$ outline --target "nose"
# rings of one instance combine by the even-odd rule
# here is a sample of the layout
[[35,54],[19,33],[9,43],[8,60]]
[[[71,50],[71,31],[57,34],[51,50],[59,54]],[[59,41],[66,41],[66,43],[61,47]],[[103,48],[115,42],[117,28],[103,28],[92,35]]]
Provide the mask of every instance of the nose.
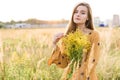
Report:
[[80,15],[79,11],[76,15],[78,18]]

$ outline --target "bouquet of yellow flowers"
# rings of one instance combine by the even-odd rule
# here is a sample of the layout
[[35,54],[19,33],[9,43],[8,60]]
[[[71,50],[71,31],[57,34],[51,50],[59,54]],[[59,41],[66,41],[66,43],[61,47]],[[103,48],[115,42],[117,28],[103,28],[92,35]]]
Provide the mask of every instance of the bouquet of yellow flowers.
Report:
[[69,66],[71,70],[67,76],[68,79],[70,79],[74,71],[81,62],[82,60],[83,54],[86,54],[90,49],[91,48],[91,44],[89,40],[88,39],[87,35],[83,34],[80,30],[76,30],[74,33],[70,33],[64,37],[60,40],[64,46],[60,46],[62,47],[61,53],[67,55],[67,56],[69,59],[71,61]]
[[77,62],[82,60],[82,54],[85,53],[90,50],[91,44],[87,37],[87,35],[83,34],[80,30],[76,30],[74,33],[70,33],[64,37],[62,38],[62,42],[64,45],[64,49],[63,54],[66,54],[69,58],[69,59]]

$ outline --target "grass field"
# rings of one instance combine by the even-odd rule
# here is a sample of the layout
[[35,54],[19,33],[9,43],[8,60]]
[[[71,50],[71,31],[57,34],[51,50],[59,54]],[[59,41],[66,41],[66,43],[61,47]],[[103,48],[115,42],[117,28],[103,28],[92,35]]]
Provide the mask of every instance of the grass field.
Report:
[[[65,30],[65,28],[42,28],[40,29],[0,29],[0,80],[59,80],[61,77],[63,70],[55,66],[54,64],[50,66],[47,65],[47,61],[51,54],[52,48],[52,41],[53,35],[59,32],[64,32]],[[99,80],[120,80],[120,35],[120,30],[119,28],[115,29],[107,28],[98,28],[96,29],[100,32],[101,38],[101,55],[99,63],[97,66],[97,71],[99,78]]]

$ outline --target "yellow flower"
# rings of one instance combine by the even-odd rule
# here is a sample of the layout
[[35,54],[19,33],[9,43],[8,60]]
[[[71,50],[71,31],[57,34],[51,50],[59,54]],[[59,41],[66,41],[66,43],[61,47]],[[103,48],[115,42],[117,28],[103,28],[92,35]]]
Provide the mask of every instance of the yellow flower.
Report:
[[62,53],[66,54],[70,59],[71,60],[77,61],[81,61],[82,57],[82,53],[87,53],[87,51],[89,51],[91,46],[90,42],[87,37],[87,35],[84,35],[81,31],[77,30],[73,33],[70,33],[61,39],[63,44],[64,44],[64,48],[65,48],[63,52]]
[[83,53],[87,53],[87,49],[83,49]]

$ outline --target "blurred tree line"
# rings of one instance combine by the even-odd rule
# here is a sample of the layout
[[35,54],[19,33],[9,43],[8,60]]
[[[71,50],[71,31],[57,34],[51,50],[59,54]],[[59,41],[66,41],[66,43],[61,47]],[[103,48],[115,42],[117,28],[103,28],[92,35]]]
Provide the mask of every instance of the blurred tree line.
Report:
[[8,22],[0,22],[0,28],[4,28],[5,25],[13,25],[18,23],[22,23],[33,24],[54,24],[67,23],[69,21],[64,19],[58,20],[51,20],[49,21],[45,20],[41,20],[33,18],[30,18],[30,19],[23,21],[16,21],[12,20]]
[[5,26],[6,25],[2,22],[0,22],[0,28],[4,28]]

